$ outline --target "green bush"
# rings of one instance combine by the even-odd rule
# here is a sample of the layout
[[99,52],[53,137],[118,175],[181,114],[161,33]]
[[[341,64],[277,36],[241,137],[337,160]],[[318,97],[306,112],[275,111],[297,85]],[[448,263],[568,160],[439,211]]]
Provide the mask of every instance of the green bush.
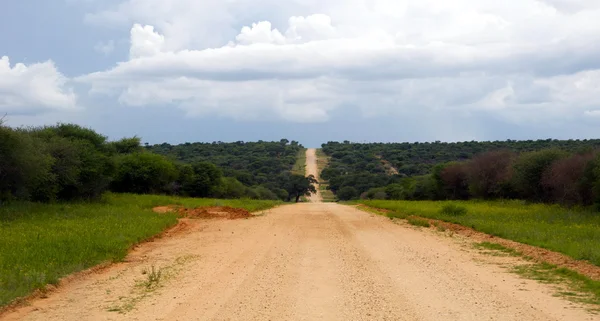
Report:
[[336,194],[339,200],[345,201],[355,199],[358,197],[358,192],[355,188],[350,186],[345,186],[347,187],[342,187]]
[[112,186],[113,191],[120,192],[143,194],[166,192],[170,183],[174,182],[177,178],[179,174],[175,165],[163,156],[151,153],[143,152],[124,155],[117,158],[117,172]]
[[408,217],[407,220],[408,223],[415,226],[428,227],[430,227],[430,225],[429,221],[426,220],[421,218],[413,217]]
[[466,207],[461,206],[454,204],[446,204],[441,208],[440,213],[443,214],[451,216],[459,216],[467,214],[468,211]]

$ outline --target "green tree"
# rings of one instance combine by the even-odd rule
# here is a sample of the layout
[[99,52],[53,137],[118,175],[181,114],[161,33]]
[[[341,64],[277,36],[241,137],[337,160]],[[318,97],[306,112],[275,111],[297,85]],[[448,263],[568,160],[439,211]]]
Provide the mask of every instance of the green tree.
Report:
[[358,192],[354,187],[350,186],[346,186],[344,187],[343,187],[338,191],[336,195],[340,200],[345,201],[355,199],[358,197]]
[[214,189],[221,183],[222,171],[218,167],[211,163],[205,162],[199,162],[192,164],[194,174],[190,184],[184,186],[184,190],[191,196],[196,197],[206,197],[210,196]]
[[521,154],[516,161],[513,168],[514,170],[514,175],[513,177],[514,185],[522,198],[538,201],[542,201],[547,200],[548,196],[542,182],[542,177],[545,171],[551,167],[554,162],[566,156],[566,153],[562,151],[554,149],[548,149],[550,150],[545,150]]
[[52,157],[45,152],[42,142],[23,131],[18,131],[4,126],[0,123],[0,201],[14,199],[14,198],[27,200],[33,197],[44,195],[43,199],[52,200],[56,198],[56,185],[53,183],[54,177],[51,172],[51,167],[53,163]]
[[112,184],[114,192],[126,192],[142,194],[153,193],[162,193],[168,191],[169,184],[177,180],[179,173],[175,165],[163,156],[146,152],[123,155],[117,158],[117,171],[114,182]]
[[141,138],[136,136],[129,138],[123,138],[117,141],[112,142],[108,145],[118,154],[128,154],[136,152],[140,152],[143,151],[143,147],[141,145]]
[[318,182],[313,175],[306,177],[299,175],[290,175],[285,185],[285,188],[288,193],[288,201],[295,198],[295,202],[299,202],[301,196],[309,196],[312,194],[317,192],[314,184],[317,184]]

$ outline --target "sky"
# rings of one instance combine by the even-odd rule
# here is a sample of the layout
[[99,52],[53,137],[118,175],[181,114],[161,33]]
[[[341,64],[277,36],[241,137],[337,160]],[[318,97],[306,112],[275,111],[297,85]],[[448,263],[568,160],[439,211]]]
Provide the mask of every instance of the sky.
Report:
[[5,0],[0,8],[0,111],[9,126],[35,126],[71,122],[90,127],[114,139],[136,135],[149,143],[278,140],[284,137],[314,148],[327,141],[381,142],[452,141],[524,139],[577,139],[600,138],[600,0],[285,0]]

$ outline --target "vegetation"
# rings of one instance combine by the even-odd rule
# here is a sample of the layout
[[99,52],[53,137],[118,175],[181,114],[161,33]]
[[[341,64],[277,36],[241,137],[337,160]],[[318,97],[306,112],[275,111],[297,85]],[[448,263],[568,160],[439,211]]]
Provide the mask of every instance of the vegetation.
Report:
[[[345,199],[351,186],[356,191],[354,198],[369,199],[415,200],[520,199],[536,202],[557,203],[571,206],[600,204],[600,154],[596,150],[600,145],[600,140],[571,140],[567,141],[546,140],[542,141],[527,141],[448,143],[359,144],[330,142],[323,145],[323,151],[331,157],[330,165],[322,171],[321,176],[329,182],[329,188],[337,194],[344,189]],[[398,174],[392,174],[389,168],[390,162],[398,168]]]
[[[329,182],[321,177],[319,179],[319,187],[322,198],[324,202],[332,202],[336,200],[336,198],[332,191],[329,188]],[[316,149],[317,166],[317,170],[321,173],[329,164],[329,157],[320,149]]]
[[303,162],[296,159],[304,149],[296,142],[283,139],[279,142],[190,144],[175,146],[164,144],[142,148],[138,137],[126,138],[110,143],[106,137],[90,129],[71,124],[29,128],[11,128],[0,124],[0,201],[29,201],[48,202],[99,199],[105,191],[145,194],[159,194],[201,197],[264,199],[273,200],[288,200],[292,197],[286,189],[295,178],[290,172],[294,163],[298,167]]
[[289,196],[287,201],[294,199],[297,203],[302,196],[309,196],[314,193],[316,193],[316,189],[314,185],[318,183],[312,174],[307,177],[302,176],[304,175],[292,175],[288,181],[285,186],[285,190],[287,191]]
[[291,170],[292,174],[299,175],[303,175],[303,177],[306,173],[306,149],[302,148],[298,151],[296,158],[296,161],[294,165]]
[[[366,200],[360,202],[366,205],[387,210],[404,215],[412,215],[455,223],[473,228],[481,232],[563,253],[576,259],[587,260],[596,265],[600,266],[600,215],[593,211],[581,209],[569,209],[558,205],[538,204],[528,204],[522,201],[412,201]],[[457,216],[454,211],[443,210],[450,207],[457,209],[465,208],[465,212]]]
[[262,210],[278,205],[277,201],[200,199],[150,195],[116,194],[106,194],[99,202],[87,203],[67,203],[47,204],[15,202],[7,206],[0,207],[0,306],[5,305],[17,298],[27,295],[36,289],[41,289],[47,284],[56,284],[60,278],[68,274],[88,268],[103,262],[122,260],[131,246],[160,232],[176,223],[176,214],[156,214],[151,209],[156,206],[174,204],[192,207],[217,205],[244,208],[250,211]]
[[407,217],[407,222],[412,225],[416,226],[425,227],[430,227],[430,223],[426,220],[421,218],[413,217]]
[[[241,185],[245,186],[243,193],[245,197],[257,198],[261,195],[274,199],[287,200],[294,198],[286,192],[286,188],[294,178],[294,174],[304,176],[305,149],[299,142],[282,139],[278,142],[244,142],[240,141],[232,143],[215,142],[211,143],[187,143],[179,145],[171,145],[166,143],[145,147],[148,151],[165,156],[172,160],[183,164],[208,163],[214,164],[221,169],[223,177],[229,178],[228,182],[229,186],[238,185],[236,195],[241,191]],[[240,185],[232,180],[240,181]]]

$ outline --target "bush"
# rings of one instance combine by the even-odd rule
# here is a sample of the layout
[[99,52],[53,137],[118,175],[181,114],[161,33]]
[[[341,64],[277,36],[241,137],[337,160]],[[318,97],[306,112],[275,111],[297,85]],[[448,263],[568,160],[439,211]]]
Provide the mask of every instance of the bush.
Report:
[[387,199],[386,188],[382,187],[384,188],[372,188],[367,191],[366,198],[368,199],[383,200]]
[[567,158],[561,159],[553,163],[542,175],[541,183],[548,195],[549,200],[563,204],[568,205],[585,204],[589,204],[591,189],[584,185],[584,175],[586,168],[596,156],[592,153],[582,155],[577,154]]
[[467,169],[470,163],[450,163],[440,171],[439,176],[441,187],[441,191],[443,198],[456,200],[461,199],[469,199],[469,190]]
[[347,187],[343,187],[337,192],[337,196],[339,200],[345,201],[355,199],[358,197],[358,192],[355,188],[350,186],[345,186]]
[[481,154],[473,158],[469,163],[467,171],[468,171],[468,176],[469,190],[473,197],[487,199],[501,197],[510,197],[510,182],[512,175],[512,165],[516,156],[513,152],[507,150],[505,151],[494,151]]
[[465,207],[454,204],[446,204],[441,208],[440,213],[451,216],[458,216],[465,215],[467,212],[467,208]]
[[520,197],[528,200],[539,201],[549,200],[551,196],[542,184],[542,178],[544,174],[552,165],[556,161],[566,156],[565,152],[558,150],[551,149],[521,154],[514,165],[514,175],[513,180]]
[[137,153],[121,156],[117,158],[117,173],[112,184],[113,190],[117,192],[124,192],[141,194],[154,193],[159,193],[168,191],[169,184],[177,180],[179,174],[175,165],[165,157],[155,154],[143,152],[144,153]]
[[420,218],[414,217],[408,217],[407,220],[408,223],[415,226],[426,227],[430,227],[430,224],[428,220]]
[[214,187],[213,192],[209,195],[218,198],[222,198],[237,199],[242,198],[247,196],[253,199],[259,199],[258,194],[254,193],[251,189],[247,189],[243,184],[236,179],[232,177],[223,177],[218,185]]

